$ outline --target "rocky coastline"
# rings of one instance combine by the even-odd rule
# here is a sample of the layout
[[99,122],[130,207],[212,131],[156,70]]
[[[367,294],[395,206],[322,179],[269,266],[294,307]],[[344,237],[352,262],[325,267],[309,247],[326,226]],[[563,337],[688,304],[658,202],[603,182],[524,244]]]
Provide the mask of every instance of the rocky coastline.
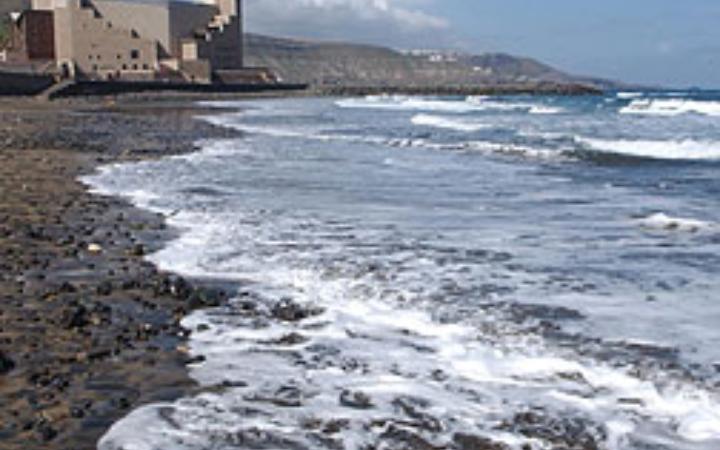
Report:
[[312,93],[316,95],[347,97],[373,95],[407,95],[430,96],[493,96],[516,95],[546,95],[569,96],[602,95],[603,90],[589,85],[570,83],[526,83],[519,84],[468,85],[422,86],[402,85],[374,86],[324,85],[311,88]]
[[192,309],[220,304],[227,294],[220,289],[192,282],[160,271],[142,258],[174,235],[160,216],[139,210],[122,200],[90,194],[77,178],[109,163],[160,157],[194,150],[197,139],[237,134],[194,119],[202,110],[185,99],[131,97],[119,100],[87,99],[51,103],[17,99],[0,101],[0,406],[0,447],[6,450],[35,449],[79,450],[94,449],[98,438],[117,420],[139,405],[151,402],[171,400],[196,389],[184,366],[191,361],[183,345],[188,333],[179,322]]

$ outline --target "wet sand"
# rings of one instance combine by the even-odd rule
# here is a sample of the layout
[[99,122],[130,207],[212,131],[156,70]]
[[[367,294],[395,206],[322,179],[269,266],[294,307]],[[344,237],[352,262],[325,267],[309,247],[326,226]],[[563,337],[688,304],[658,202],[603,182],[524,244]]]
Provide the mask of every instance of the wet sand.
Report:
[[151,158],[191,151],[196,139],[236,134],[192,119],[200,111],[187,100],[133,97],[116,101],[98,99],[48,103],[31,100],[0,100],[0,446],[3,450],[40,449],[77,450],[94,449],[98,439],[112,423],[143,403],[174,399],[195,389],[184,367],[190,361],[182,346],[187,334],[178,323],[191,309],[220,303],[226,294],[217,288],[200,287],[178,277],[160,272],[142,258],[173,235],[159,216],[139,210],[121,200],[91,195],[77,178],[111,162]]

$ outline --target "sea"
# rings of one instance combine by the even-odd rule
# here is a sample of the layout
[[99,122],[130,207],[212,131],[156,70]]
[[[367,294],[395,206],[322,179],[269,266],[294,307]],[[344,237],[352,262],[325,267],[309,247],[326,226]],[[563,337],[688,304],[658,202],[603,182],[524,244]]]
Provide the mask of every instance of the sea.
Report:
[[110,165],[83,179],[96,193],[125,197],[140,207],[164,214],[178,236],[147,259],[164,269],[191,278],[225,284],[232,294],[229,303],[190,314],[182,324],[192,331],[188,344],[195,361],[188,369],[201,388],[176,402],[143,406],[115,424],[99,443],[99,450],[347,449],[352,450],[452,449],[713,450],[720,449],[720,91],[631,91],[592,96],[425,97],[385,95],[360,98],[288,98],[203,103],[197,119],[243,132],[241,138],[198,140],[199,152],[157,160]]

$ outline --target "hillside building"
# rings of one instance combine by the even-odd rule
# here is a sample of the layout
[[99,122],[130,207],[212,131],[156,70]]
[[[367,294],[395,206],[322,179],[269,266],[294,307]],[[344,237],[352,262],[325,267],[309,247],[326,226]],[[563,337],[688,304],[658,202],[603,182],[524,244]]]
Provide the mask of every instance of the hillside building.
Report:
[[61,75],[70,78],[108,80],[154,80],[163,79],[204,83],[216,80],[231,80],[248,76],[243,70],[243,27],[241,0],[214,0],[213,4],[193,3],[175,0],[31,0],[29,8],[14,15],[11,44],[6,54],[9,61],[36,63],[44,61],[53,62]]

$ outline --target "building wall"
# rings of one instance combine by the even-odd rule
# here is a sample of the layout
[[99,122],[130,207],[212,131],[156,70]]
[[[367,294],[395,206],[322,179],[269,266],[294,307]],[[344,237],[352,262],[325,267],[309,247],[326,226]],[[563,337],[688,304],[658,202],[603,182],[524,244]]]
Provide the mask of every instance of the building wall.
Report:
[[110,0],[95,0],[93,5],[106,21],[110,22],[117,28],[136,31],[138,35],[145,39],[158,41],[160,47],[159,52],[161,57],[167,57],[170,53],[171,43],[169,9],[167,4],[157,3],[134,2]]
[[126,29],[120,28],[114,23],[98,16],[93,9],[81,7],[81,0],[69,0],[68,7],[55,9],[56,49],[58,64],[67,66],[72,75],[89,78],[134,78],[143,79],[152,78],[154,73],[158,68],[158,44],[153,40],[140,38],[138,34]]
[[172,42],[170,48],[171,54],[178,58],[181,58],[182,52],[182,40],[193,37],[197,31],[201,31],[206,29],[208,25],[219,12],[216,6],[211,5],[174,2],[169,5],[170,13],[170,34]]
[[239,16],[241,13],[241,0],[216,0],[221,15],[228,16]]
[[241,5],[241,0],[216,0],[221,14],[215,17],[209,27],[205,27],[205,36],[196,38],[197,54],[198,59],[207,59],[211,64],[213,70],[237,70],[243,68],[244,51],[243,38],[243,23]]
[[209,43],[206,56],[209,59],[214,70],[226,70],[241,69],[243,66],[243,51],[242,44],[243,40],[240,17],[234,16],[227,25],[223,27],[221,32],[212,33],[212,39]]
[[[32,6],[31,6],[33,10],[44,10],[49,11],[53,10],[56,6],[56,0],[32,0]],[[61,4],[57,6],[62,6]]]
[[129,2],[125,0],[97,0],[92,3],[96,9],[103,17],[118,27],[136,31],[142,38],[157,41],[160,47],[159,52],[160,58],[181,58],[181,39],[191,36],[198,30],[205,29],[210,21],[220,12],[215,5],[173,1],[169,3],[155,2]]
[[[172,67],[182,68],[182,62],[190,62],[197,80],[202,67],[209,67],[213,70],[235,70],[243,67],[243,36],[241,12],[241,0],[215,0],[215,4],[186,3],[181,1],[155,2],[140,0],[32,0],[34,9],[53,12],[54,41],[54,53],[59,66],[68,68],[71,76],[76,74],[94,78],[144,76],[161,70],[161,60],[163,70],[168,71]],[[192,48],[182,46],[192,40],[196,45]],[[202,65],[194,64],[205,61]]]

